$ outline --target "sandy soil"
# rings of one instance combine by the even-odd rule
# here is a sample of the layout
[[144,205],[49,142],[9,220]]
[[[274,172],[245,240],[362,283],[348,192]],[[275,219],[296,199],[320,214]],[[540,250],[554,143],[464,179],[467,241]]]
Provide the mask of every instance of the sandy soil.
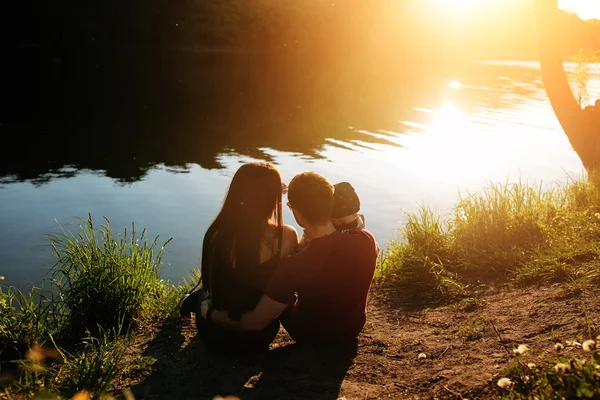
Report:
[[559,286],[518,290],[505,288],[498,289],[482,287],[473,299],[460,301],[443,307],[406,306],[388,297],[382,289],[373,289],[368,308],[368,322],[355,348],[316,350],[310,347],[295,345],[283,328],[267,353],[235,357],[211,354],[196,337],[193,320],[172,319],[138,335],[128,354],[129,366],[118,383],[114,395],[121,397],[123,388],[129,388],[135,399],[211,399],[217,396],[233,395],[243,399],[490,399],[501,394],[496,383],[514,356],[512,350],[520,344],[527,344],[532,350],[524,357],[539,364],[556,354],[552,345],[569,340],[581,341],[600,333],[600,292],[569,292]]

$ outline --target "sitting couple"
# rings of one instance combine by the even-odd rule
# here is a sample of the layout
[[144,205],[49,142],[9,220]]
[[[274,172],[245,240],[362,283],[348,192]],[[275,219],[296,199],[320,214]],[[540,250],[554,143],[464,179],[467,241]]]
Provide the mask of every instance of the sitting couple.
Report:
[[305,229],[300,242],[295,228],[283,223],[282,210],[282,181],[278,171],[271,163],[252,163],[244,164],[235,174],[221,210],[205,234],[202,251],[201,266],[203,289],[187,297],[182,304],[181,312],[184,317],[196,312],[196,324],[200,338],[209,349],[238,351],[267,349],[279,330],[280,322],[294,340],[315,345],[356,339],[365,324],[367,298],[376,265],[378,250],[374,236],[364,229],[364,218],[358,213],[360,205],[359,200],[351,185],[345,182],[334,186],[324,177],[311,171],[294,176],[287,189],[288,205],[299,225]]

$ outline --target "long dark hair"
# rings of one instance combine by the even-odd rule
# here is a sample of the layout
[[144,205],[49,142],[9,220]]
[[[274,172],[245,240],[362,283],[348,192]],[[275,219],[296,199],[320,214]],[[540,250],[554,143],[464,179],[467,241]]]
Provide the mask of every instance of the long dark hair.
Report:
[[270,223],[280,230],[283,224],[282,207],[282,183],[280,173],[271,163],[263,162],[251,162],[243,165],[238,169],[233,178],[223,204],[222,208],[204,236],[201,262],[202,284],[204,289],[212,292],[211,280],[216,268],[240,268],[255,267],[260,263],[261,245],[265,239],[265,231]]

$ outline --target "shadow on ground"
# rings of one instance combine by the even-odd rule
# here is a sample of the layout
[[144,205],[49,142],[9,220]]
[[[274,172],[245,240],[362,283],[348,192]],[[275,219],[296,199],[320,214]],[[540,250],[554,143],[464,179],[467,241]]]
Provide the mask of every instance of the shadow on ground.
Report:
[[163,399],[167,398],[182,399],[212,399],[217,396],[236,396],[243,400],[251,399],[338,399],[341,385],[356,354],[357,344],[342,347],[315,350],[311,347],[294,344],[282,330],[269,351],[260,353],[236,355],[216,354],[205,348],[189,322],[174,318],[166,320],[147,347],[142,356],[156,359],[149,374],[131,388],[135,399]]

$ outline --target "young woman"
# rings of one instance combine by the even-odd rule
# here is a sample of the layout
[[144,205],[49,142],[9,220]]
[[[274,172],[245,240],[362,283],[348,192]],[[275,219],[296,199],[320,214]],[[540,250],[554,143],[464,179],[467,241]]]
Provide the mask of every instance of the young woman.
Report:
[[[265,287],[281,259],[297,251],[298,237],[295,229],[283,223],[282,210],[282,183],[280,174],[272,164],[264,162],[253,162],[242,165],[235,174],[221,210],[204,236],[201,262],[202,282],[203,289],[200,297],[211,296],[215,309],[230,310],[230,317],[235,319],[255,307],[262,295]],[[196,308],[200,303],[197,296],[191,295],[182,306],[182,310],[192,307],[196,314],[196,323],[200,337],[208,348],[216,350],[255,350],[266,349],[279,331],[279,320],[275,321],[260,332],[245,332],[229,331],[203,319]]]

